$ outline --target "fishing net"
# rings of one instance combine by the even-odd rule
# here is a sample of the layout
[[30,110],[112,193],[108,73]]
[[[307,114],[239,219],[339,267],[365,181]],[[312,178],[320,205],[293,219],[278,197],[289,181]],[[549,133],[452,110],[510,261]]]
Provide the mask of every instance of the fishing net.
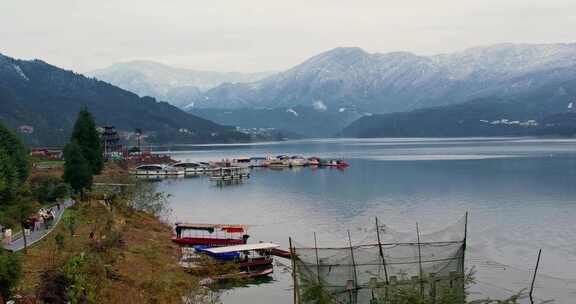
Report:
[[294,262],[296,281],[296,292],[299,303],[394,303],[394,297],[401,292],[411,291],[433,299],[443,290],[449,289],[463,299],[464,282],[465,219],[450,227],[432,234],[421,235],[394,231],[386,226],[374,225],[374,239],[367,238],[355,246],[350,239],[347,246],[339,247],[308,247],[292,242],[292,249],[295,255]]

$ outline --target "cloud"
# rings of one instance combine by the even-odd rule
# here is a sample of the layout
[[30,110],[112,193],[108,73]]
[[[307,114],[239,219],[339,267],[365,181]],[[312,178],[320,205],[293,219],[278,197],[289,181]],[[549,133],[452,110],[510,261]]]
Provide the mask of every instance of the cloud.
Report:
[[40,58],[54,64],[81,72],[106,66],[119,61],[134,59],[150,59],[190,68],[225,71],[258,71],[286,69],[320,52],[340,46],[359,46],[370,52],[411,51],[420,54],[433,54],[460,50],[467,47],[503,42],[569,42],[574,39],[572,28],[576,28],[576,0],[440,0],[432,1],[410,0],[312,0],[272,1],[264,0],[227,1],[175,0],[166,1],[148,0],[109,0],[95,1],[73,0],[44,1],[26,0],[2,0],[0,4],[0,52],[10,56],[25,58]]

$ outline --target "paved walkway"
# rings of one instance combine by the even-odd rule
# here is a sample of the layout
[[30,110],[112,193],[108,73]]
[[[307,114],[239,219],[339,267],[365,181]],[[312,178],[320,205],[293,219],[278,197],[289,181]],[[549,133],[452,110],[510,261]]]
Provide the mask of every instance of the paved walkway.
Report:
[[[50,233],[57,225],[61,219],[65,209],[75,204],[75,201],[69,199],[61,203],[60,211],[55,207],[52,208],[55,210],[55,217],[53,222],[48,229],[45,229],[45,225],[41,225],[41,229],[32,232],[26,237],[27,241],[27,246],[29,247],[33,244],[42,239]],[[24,241],[23,236],[13,241],[10,245],[3,244],[4,248],[14,252],[22,250],[24,247]]]

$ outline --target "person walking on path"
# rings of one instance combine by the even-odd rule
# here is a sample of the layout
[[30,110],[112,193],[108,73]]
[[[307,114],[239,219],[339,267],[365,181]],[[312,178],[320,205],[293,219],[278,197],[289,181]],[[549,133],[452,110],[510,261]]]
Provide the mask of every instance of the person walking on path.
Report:
[[[64,201],[62,207],[59,211],[57,208],[45,209],[41,209],[36,216],[37,220],[36,222],[38,229],[29,235],[28,240],[28,246],[29,246],[42,239],[49,234],[62,218],[64,211],[69,207],[73,206],[76,202],[71,199]],[[14,252],[22,250],[24,247],[23,239],[21,238],[12,241],[12,233],[10,230],[9,242],[5,242],[4,247],[6,249]],[[40,229],[43,225],[46,229]],[[7,241],[6,239],[3,241]]]

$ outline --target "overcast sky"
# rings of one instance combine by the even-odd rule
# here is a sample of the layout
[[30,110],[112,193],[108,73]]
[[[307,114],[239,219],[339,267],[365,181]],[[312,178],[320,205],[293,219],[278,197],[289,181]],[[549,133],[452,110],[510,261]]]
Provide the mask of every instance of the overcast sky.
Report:
[[206,70],[249,72],[286,69],[318,53],[340,46],[358,46],[370,52],[410,51],[419,54],[434,54],[461,50],[467,47],[505,42],[547,43],[576,41],[576,0],[237,0],[0,0],[0,53],[17,58],[39,58],[53,64],[80,72],[107,66],[115,62],[137,59],[149,59],[177,66]]

